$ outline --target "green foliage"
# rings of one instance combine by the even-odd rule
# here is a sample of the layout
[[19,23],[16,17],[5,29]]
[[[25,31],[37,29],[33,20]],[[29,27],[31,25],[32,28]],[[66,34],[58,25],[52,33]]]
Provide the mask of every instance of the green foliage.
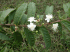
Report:
[[27,16],[28,15],[24,14],[21,19],[20,22],[20,24],[25,24],[27,21]]
[[20,20],[24,14],[26,10],[27,6],[27,3],[24,3],[19,7],[18,8],[16,11],[14,19],[14,24],[18,25]]
[[11,31],[15,31],[15,26],[11,26],[10,29],[11,27]]
[[2,33],[0,33],[0,39],[3,40],[11,40],[8,36]]
[[41,33],[42,35],[43,33],[43,38],[45,42],[46,48],[47,49],[49,49],[51,45],[51,39],[49,34],[47,30],[43,25],[40,29]]
[[6,46],[3,52],[8,52],[8,48]]
[[4,11],[3,11],[0,18],[0,22],[3,23],[4,23],[4,21],[9,14],[16,9],[8,9]]
[[2,12],[1,10],[0,13],[0,17],[2,13]]
[[48,14],[53,14],[53,6],[47,6],[45,12],[46,16]]
[[31,31],[26,28],[24,28],[24,30],[26,37],[28,43],[32,46],[35,44],[35,39],[34,35]]
[[17,44],[22,42],[23,40],[21,33],[20,33],[17,31],[13,33],[13,37],[15,41],[16,43],[17,41]]
[[0,32],[2,33],[6,33],[6,32],[2,27],[1,25],[0,28]]
[[16,10],[15,10],[9,14],[8,19],[8,23],[10,23],[10,25],[13,21]]
[[28,4],[28,6],[27,17],[29,18],[30,17],[34,17],[35,16],[36,8],[35,3],[31,2]]
[[65,15],[69,17],[70,17],[70,3],[65,3],[67,4],[63,4],[63,8],[65,12]]
[[9,41],[11,48],[15,49],[16,48],[20,47],[22,43],[23,39],[21,33],[17,31],[12,34],[10,35],[13,35],[11,39],[13,40]]
[[62,24],[70,31],[70,22],[66,20],[61,21]]
[[70,3],[65,3],[67,4],[63,4],[64,11],[67,13],[70,7]]
[[0,52],[8,52],[8,50],[6,46],[5,48],[3,48]]
[[59,21],[58,23],[58,29],[60,34],[62,34],[62,25]]
[[43,19],[44,15],[40,15],[39,18],[42,19]]
[[9,52],[14,52],[11,48]]

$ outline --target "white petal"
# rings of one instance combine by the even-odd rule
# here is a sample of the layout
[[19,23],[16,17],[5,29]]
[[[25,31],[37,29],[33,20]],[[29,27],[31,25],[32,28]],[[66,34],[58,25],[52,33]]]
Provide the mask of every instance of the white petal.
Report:
[[50,20],[47,20],[47,22],[50,22]]
[[28,26],[27,24],[28,29],[30,29],[32,31],[35,29],[36,25],[32,23],[31,22]]
[[54,18],[53,17],[52,13],[51,15],[46,15],[46,19],[44,19],[48,21],[46,22],[50,22],[50,19]]
[[28,20],[31,24],[33,21],[36,22],[34,17],[30,17],[29,19],[28,17]]
[[52,27],[54,31],[56,31],[58,26],[58,23],[52,25],[54,26]]

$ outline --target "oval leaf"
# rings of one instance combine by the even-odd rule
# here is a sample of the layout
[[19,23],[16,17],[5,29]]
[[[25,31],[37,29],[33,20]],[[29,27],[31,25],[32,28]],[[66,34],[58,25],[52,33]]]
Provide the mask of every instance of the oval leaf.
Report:
[[51,39],[49,34],[47,30],[43,25],[40,29],[41,34],[42,33],[44,41],[45,41],[46,49],[49,49],[51,45]]
[[62,24],[70,31],[70,22],[65,20],[61,21]]
[[34,34],[29,30],[26,28],[24,28],[25,36],[26,34],[27,42],[32,46],[33,46],[35,42]]
[[35,3],[31,2],[28,4],[28,14],[27,12],[28,19],[30,17],[34,17],[35,16],[36,8]]
[[70,3],[65,3],[67,4],[63,4],[63,8],[66,13],[67,13],[70,7]]
[[17,10],[15,14],[14,20],[14,24],[18,25],[20,20],[25,12],[27,7],[27,3],[23,3]]
[[49,14],[53,14],[53,6],[47,6],[46,9],[45,13],[46,15]]
[[4,11],[3,11],[0,18],[0,22],[3,23],[6,18],[11,12],[15,10],[16,9],[8,9]]
[[25,24],[27,20],[27,16],[28,15],[24,14],[21,19],[20,22],[20,24]]

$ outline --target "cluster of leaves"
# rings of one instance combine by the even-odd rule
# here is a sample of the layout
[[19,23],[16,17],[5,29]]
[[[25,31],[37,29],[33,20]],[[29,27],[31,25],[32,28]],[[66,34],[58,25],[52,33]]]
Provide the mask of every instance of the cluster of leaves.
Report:
[[[19,7],[15,9],[10,9],[12,8],[2,11],[0,11],[0,24],[14,24],[18,26],[19,25],[23,25],[28,24],[27,19],[30,17],[36,17],[37,19],[36,14],[36,8],[35,3],[31,2],[30,3],[26,4],[28,3],[24,3]],[[24,38],[27,46],[29,45],[32,46],[35,44],[35,37],[33,37],[37,34],[36,33],[31,31],[27,28],[25,27],[22,29],[22,27],[19,27],[20,29],[15,32],[15,26],[10,26],[9,28],[11,29],[11,33],[7,32],[1,25],[0,28],[0,38],[3,42],[3,40],[8,40],[10,46],[15,49],[17,47],[21,45],[22,45],[23,40]],[[70,3],[65,3],[67,4],[63,4],[63,8],[65,12],[66,13],[62,16],[59,16],[59,19],[63,21],[57,22],[59,25],[58,29],[61,35],[62,33],[62,25],[64,25],[70,32],[70,22],[66,20],[62,20],[65,18],[65,19],[69,17],[70,17]],[[49,34],[50,34],[45,26],[40,26],[42,27],[37,27],[36,30],[40,31],[37,33],[42,34],[43,38],[43,39],[45,42],[46,49],[49,49],[51,45],[51,38]],[[53,14],[53,6],[47,6],[45,11],[45,15],[49,14]],[[37,16],[41,19],[45,18],[44,17],[44,14],[42,15]],[[3,26],[7,28],[9,27],[7,26]],[[23,31],[21,34],[21,28],[22,30]],[[5,52],[4,48],[3,50],[0,51],[3,51],[4,50]]]

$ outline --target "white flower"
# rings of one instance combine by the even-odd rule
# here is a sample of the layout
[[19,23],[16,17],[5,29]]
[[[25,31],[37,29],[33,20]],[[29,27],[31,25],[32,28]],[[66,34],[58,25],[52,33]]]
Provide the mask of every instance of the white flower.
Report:
[[58,26],[58,23],[52,25],[54,26],[52,27],[55,32]]
[[51,15],[46,15],[46,19],[44,19],[48,21],[46,22],[50,22],[50,19],[54,18],[53,17],[52,13]]
[[27,24],[28,29],[30,29],[32,31],[35,29],[36,25],[32,23],[31,22],[28,26]]
[[29,19],[28,17],[28,20],[30,23],[34,21],[35,22],[37,22],[37,19],[36,21],[34,17],[30,17]]

